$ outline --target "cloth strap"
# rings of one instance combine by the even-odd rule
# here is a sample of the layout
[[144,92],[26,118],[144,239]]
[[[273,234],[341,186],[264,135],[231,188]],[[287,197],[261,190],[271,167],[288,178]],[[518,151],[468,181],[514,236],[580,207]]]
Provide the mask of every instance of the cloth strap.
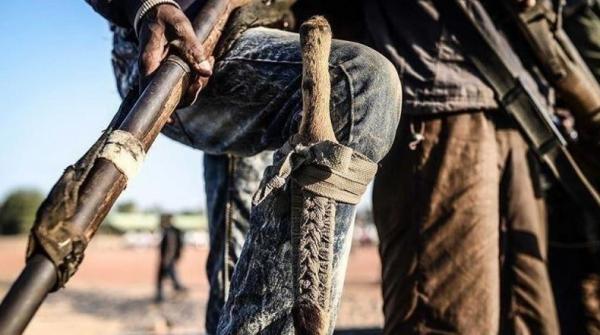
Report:
[[320,142],[309,147],[298,144],[292,139],[283,146],[279,154],[281,158],[268,168],[266,175],[272,177],[264,181],[255,195],[253,201],[255,205],[261,202],[274,191],[284,187],[290,177],[302,190],[343,203],[358,204],[368,185],[374,177],[377,170],[377,164],[365,156],[348,147],[329,141]]
[[128,181],[137,175],[145,157],[145,152],[142,143],[129,132],[119,130],[115,130],[110,133],[106,142],[99,155],[99,158],[103,158],[112,162],[118,170],[124,174],[127,177]]
[[84,252],[89,241],[89,237],[75,225],[71,224],[71,220],[75,214],[80,201],[79,196],[80,189],[98,158],[103,158],[112,162],[129,180],[137,173],[145,155],[142,144],[131,134],[125,131],[108,129],[101,137],[76,164],[69,166],[52,189],[49,195],[39,208],[34,225],[31,231],[27,254],[28,258],[40,251],[44,253],[52,260],[57,270],[57,283],[53,290],[63,287],[69,279],[77,270],[84,256]]
[[298,144],[295,136],[277,153],[274,164],[267,169],[264,179],[252,202],[257,205],[275,191],[288,187],[291,195],[290,212],[292,261],[294,303],[292,309],[296,332],[311,334],[327,334],[330,324],[331,298],[333,283],[333,265],[337,203],[357,204],[377,170],[377,164],[350,148],[335,142],[325,141],[308,146]]

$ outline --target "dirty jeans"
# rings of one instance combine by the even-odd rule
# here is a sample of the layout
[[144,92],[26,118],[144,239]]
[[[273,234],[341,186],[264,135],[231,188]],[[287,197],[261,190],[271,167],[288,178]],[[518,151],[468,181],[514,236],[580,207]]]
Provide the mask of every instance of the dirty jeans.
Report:
[[[459,113],[441,116],[403,118],[394,147],[383,161],[375,180],[373,193],[374,215],[380,238],[380,253],[382,258],[385,334],[558,334],[556,315],[546,267],[545,223],[540,199],[535,191],[527,146],[514,126],[499,115],[500,111]],[[420,133],[425,136],[413,152],[408,145],[415,139],[410,133]]]
[[206,308],[206,317],[205,328],[206,334],[215,334],[222,309],[229,291],[230,282],[234,267],[238,260],[250,225],[250,214],[252,202],[252,197],[258,188],[264,170],[272,161],[272,151],[267,151],[251,157],[240,157],[229,155],[204,155],[204,173],[210,241],[210,248],[206,266],[206,271],[209,282],[210,289],[208,302]]
[[[237,156],[251,156],[263,151],[280,148],[298,129],[302,103],[300,87],[302,67],[298,35],[265,28],[253,28],[244,33],[232,48],[216,63],[213,77],[195,105],[177,111],[176,122],[162,131],[168,136],[183,143],[212,154],[229,154]],[[293,334],[291,314],[292,300],[292,268],[291,264],[289,191],[285,189],[274,192],[252,209],[250,229],[239,259],[234,271],[227,301],[220,319],[217,334]],[[369,48],[350,42],[334,41],[330,61],[330,73],[332,78],[331,115],[338,141],[377,162],[385,155],[391,146],[399,119],[401,104],[401,88],[395,69],[385,58]],[[334,243],[334,291],[332,295],[332,306],[338,305],[343,284],[355,209],[353,205],[339,203],[336,207],[336,221]]]

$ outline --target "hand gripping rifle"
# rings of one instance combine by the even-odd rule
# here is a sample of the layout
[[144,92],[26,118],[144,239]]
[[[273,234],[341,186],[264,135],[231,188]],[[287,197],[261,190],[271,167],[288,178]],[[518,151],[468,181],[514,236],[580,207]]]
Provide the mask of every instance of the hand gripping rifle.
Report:
[[[182,59],[175,55],[170,55],[161,65],[146,88],[139,96],[129,95],[123,102],[117,114],[103,135],[77,163],[68,167],[38,210],[28,249],[26,267],[14,283],[0,305],[0,334],[5,335],[21,334],[49,292],[60,289],[76,271],[83,258],[85,249],[120,194],[126,187],[128,177],[132,176],[142,159],[177,106],[188,85],[190,69]],[[226,23],[233,10],[247,4],[250,0],[208,0],[193,22],[195,33],[208,54],[213,53]]]
[[[521,75],[522,69],[509,62],[498,49],[498,45],[482,23],[491,19],[486,11],[481,11],[480,3],[488,3],[488,1],[468,0],[434,0],[445,17],[446,22],[460,40],[469,58],[495,92],[500,106],[513,117],[530,146],[547,168],[579,206],[590,214],[595,222],[600,222],[600,195],[577,164],[568,149],[567,142],[553,122],[547,109]],[[598,113],[600,106],[600,90],[596,84],[586,84],[591,78],[583,69],[575,66],[575,62],[569,59],[565,50],[556,40],[541,41],[537,39],[540,33],[528,31],[531,20],[526,14],[515,14],[518,21],[513,21],[528,38],[535,39],[532,49],[554,49],[560,60],[554,59],[554,63],[544,63],[551,59],[541,54],[541,63],[562,68],[565,72],[549,79],[573,107],[578,119],[589,124],[598,124]],[[502,0],[501,2],[512,6],[512,1]],[[572,65],[564,67],[567,63]]]

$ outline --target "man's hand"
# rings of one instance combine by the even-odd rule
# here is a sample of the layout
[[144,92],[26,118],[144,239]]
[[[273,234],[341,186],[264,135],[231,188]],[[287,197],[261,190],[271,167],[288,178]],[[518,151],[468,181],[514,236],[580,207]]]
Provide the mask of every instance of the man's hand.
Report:
[[197,39],[190,21],[180,9],[170,4],[163,4],[152,8],[141,20],[138,28],[140,49],[139,64],[141,79],[140,88],[144,88],[169,52],[173,52],[182,58],[192,69],[190,85],[182,100],[182,104],[189,105],[195,101],[204,81],[211,75],[214,62],[214,58],[207,56],[201,44]]

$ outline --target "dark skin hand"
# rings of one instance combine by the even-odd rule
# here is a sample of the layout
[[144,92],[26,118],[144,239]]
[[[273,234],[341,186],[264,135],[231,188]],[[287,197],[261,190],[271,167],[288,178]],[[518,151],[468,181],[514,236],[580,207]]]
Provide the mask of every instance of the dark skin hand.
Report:
[[188,106],[195,101],[201,88],[211,74],[214,63],[214,58],[206,54],[202,44],[197,40],[191,23],[182,10],[170,4],[161,4],[151,9],[141,20],[139,25],[138,36],[140,49],[139,66],[141,78],[140,86],[142,90],[148,83],[154,73],[170,52],[179,55],[191,68],[189,87],[182,98],[181,105]]

